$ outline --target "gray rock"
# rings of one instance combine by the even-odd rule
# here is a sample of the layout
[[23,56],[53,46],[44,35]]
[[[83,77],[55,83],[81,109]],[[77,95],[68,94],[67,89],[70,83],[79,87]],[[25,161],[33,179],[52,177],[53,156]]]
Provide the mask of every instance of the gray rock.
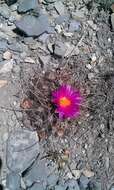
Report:
[[1,5],[0,6],[0,16],[1,14],[4,18],[8,19],[9,18],[11,13],[9,7],[8,8],[7,4],[3,4]]
[[56,0],[45,0],[46,3],[52,3],[56,2]]
[[9,49],[15,51],[15,52],[19,52],[19,53],[23,52],[23,50],[22,45],[17,42],[16,42],[14,43],[13,43],[9,45],[8,46]]
[[69,32],[74,32],[79,30],[80,28],[80,22],[73,20],[70,22],[69,28]]
[[29,190],[44,190],[43,185],[40,183],[36,183],[30,188],[27,189]]
[[39,147],[38,138],[36,132],[29,131],[24,129],[20,129],[15,131],[14,131],[10,133],[7,144],[7,150],[6,154],[7,160],[7,164],[8,168],[12,170],[13,171],[18,172],[22,172],[27,169],[38,155],[39,151]]
[[67,23],[69,22],[69,17],[70,19],[69,15],[62,15],[58,16],[55,20],[55,23],[60,25],[61,24],[64,22]]
[[16,19],[15,17],[11,15],[9,18],[9,20],[7,20],[11,23],[13,23],[17,20]]
[[65,54],[67,49],[65,44],[59,41],[57,41],[54,45],[54,54],[60,57],[64,57]]
[[9,60],[8,61],[6,60],[1,62],[0,67],[0,74],[5,74],[9,72],[11,72],[12,68],[13,68],[14,60],[13,59]]
[[[2,62],[3,60],[3,56],[4,55],[0,54],[0,62]],[[0,64],[1,64],[2,63],[0,63]]]
[[17,0],[5,0],[5,1],[7,4],[9,6],[17,2]]
[[8,43],[7,45],[7,40],[3,39],[0,39],[0,51],[6,51],[7,49]]
[[39,56],[39,62],[41,63],[41,67],[46,69],[47,67],[48,69],[48,64],[50,60],[50,56],[46,55],[48,56],[41,56],[43,55]]
[[54,34],[55,32],[55,31],[54,27],[50,26],[47,28],[47,33],[50,34]]
[[20,185],[21,187],[21,177],[18,173],[12,172],[8,174],[7,173],[6,182],[6,187],[10,190],[21,190]]
[[[92,190],[102,190],[102,186],[101,183],[96,182],[95,185],[95,189]],[[110,190],[114,190],[114,188],[112,189]],[[114,187],[114,186],[113,185],[113,187]]]
[[46,43],[47,39],[48,41],[49,35],[50,34],[45,33],[40,36],[39,37],[38,41],[39,39],[39,42]]
[[44,159],[42,160],[40,160],[34,164],[32,168],[24,177],[25,178],[23,178],[27,186],[31,186],[32,185],[34,181],[38,181],[40,183],[42,182],[45,187],[47,184],[48,170],[48,169],[46,165],[46,160]]
[[60,1],[55,2],[55,6],[54,4],[56,11],[59,13],[57,14],[64,15],[65,13],[65,8],[62,2]]
[[[88,186],[90,187],[86,189],[95,190],[102,190],[102,186],[100,182],[94,181],[90,181]],[[114,189],[110,189],[110,190],[114,190]],[[85,188],[83,189],[85,190]]]
[[110,188],[110,190],[114,190],[114,183]]
[[56,187],[55,185],[55,190],[66,190],[66,187],[62,185],[57,185]]
[[53,11],[54,7],[54,4],[47,4],[46,9],[48,11]]
[[113,32],[114,30],[114,13],[112,13],[111,16],[111,21]]
[[15,23],[16,27],[28,36],[39,36],[45,32],[47,32],[49,27],[48,19],[46,15],[42,15],[38,17],[30,16],[31,15],[27,15],[23,17],[20,21],[16,21]]
[[[57,183],[59,176],[54,174],[50,175],[49,175],[48,179],[47,177],[48,184],[50,187],[53,186],[55,186]],[[60,189],[59,188],[59,190],[60,190]]]
[[85,188],[86,189],[87,188],[90,181],[90,179],[82,175],[80,178],[80,186],[81,188]]
[[16,2],[14,5],[13,3],[10,7],[10,10],[13,11],[17,11],[18,4]]
[[69,188],[69,190],[80,190],[79,185],[78,186],[77,180],[71,179],[70,179],[64,184],[68,187],[66,188]]
[[90,72],[92,73],[88,73],[88,79],[91,80],[95,77],[94,74],[95,73]]
[[27,45],[34,44],[35,43],[33,37],[27,37],[25,38],[24,39],[24,43]]
[[34,9],[38,7],[38,1],[36,0],[21,0],[19,4],[18,9],[17,9],[19,13],[24,13],[30,10]]

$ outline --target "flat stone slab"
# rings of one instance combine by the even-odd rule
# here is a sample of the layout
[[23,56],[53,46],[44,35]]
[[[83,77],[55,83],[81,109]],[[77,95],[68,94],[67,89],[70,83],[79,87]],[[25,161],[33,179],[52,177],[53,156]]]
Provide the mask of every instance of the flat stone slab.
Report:
[[30,130],[21,129],[19,130],[13,131],[10,135],[7,142],[7,149],[6,153],[7,161],[7,165],[10,170],[16,172],[21,173],[28,168],[38,155],[39,151],[39,144],[38,142],[39,140],[37,136],[36,132],[28,131]]
[[48,170],[48,167],[46,165],[46,160],[39,160],[38,162],[33,165],[31,170],[24,176],[23,177],[25,182],[27,186],[31,186],[32,185],[34,181],[39,181],[39,183],[42,183],[43,181],[43,184],[47,185]]
[[36,0],[21,0],[19,4],[18,9],[17,9],[19,13],[24,13],[28,11],[33,9],[38,8],[38,1]]
[[18,29],[28,36],[32,36],[30,37],[35,36],[33,37],[38,36],[39,36],[45,32],[47,32],[49,30],[49,26],[48,19],[46,15],[42,15],[38,17],[36,17],[29,15],[27,15],[23,17],[20,21],[16,21],[15,24]]
[[32,187],[27,190],[46,190],[42,187],[44,186],[40,183],[35,183]]
[[21,187],[21,177],[18,173],[12,172],[8,174],[7,173],[6,182],[6,187],[11,190],[21,190],[20,185]]
[[7,45],[7,40],[3,39],[0,39],[0,51],[6,51],[7,49],[8,43]]

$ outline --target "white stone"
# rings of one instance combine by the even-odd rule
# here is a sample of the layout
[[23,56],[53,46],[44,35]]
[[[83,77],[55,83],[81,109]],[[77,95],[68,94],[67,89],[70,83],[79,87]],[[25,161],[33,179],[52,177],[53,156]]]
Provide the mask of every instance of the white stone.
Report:
[[62,34],[66,37],[72,37],[73,35],[73,33],[69,32],[65,32]]
[[89,73],[88,75],[88,79],[91,80],[94,78],[94,74],[93,73]]
[[92,69],[92,65],[90,64],[86,64],[86,68],[90,70]]
[[27,63],[31,63],[34,64],[36,62],[30,57],[26,57],[24,61]]
[[6,51],[5,53],[4,51],[3,58],[3,59],[8,60],[10,60],[12,57],[12,53],[10,51]]
[[56,25],[55,28],[55,30],[59,33],[61,33],[62,30],[60,25]]
[[92,62],[95,62],[96,60],[97,59],[95,54],[93,54],[91,58]]

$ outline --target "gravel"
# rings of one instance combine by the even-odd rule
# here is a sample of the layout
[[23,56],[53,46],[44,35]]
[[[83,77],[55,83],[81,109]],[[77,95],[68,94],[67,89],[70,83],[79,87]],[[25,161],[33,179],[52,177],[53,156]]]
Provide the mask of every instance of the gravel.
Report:
[[[113,183],[114,176],[113,172],[114,166],[114,152],[113,148],[114,141],[113,128],[114,124],[113,99],[113,81],[114,75],[113,54],[114,50],[113,41],[113,13],[104,11],[102,2],[99,7],[97,3],[92,3],[87,0],[83,2],[82,1],[56,0],[32,0],[30,1],[14,0],[7,1],[0,3],[0,100],[0,153],[2,161],[1,173],[1,182],[6,189],[6,185],[8,189],[51,190],[89,190],[106,190],[108,189],[113,190]],[[20,102],[22,102],[23,98],[28,97],[28,86],[33,83],[30,80],[35,74],[36,78],[41,75],[46,73],[46,85],[42,82],[42,88],[58,86],[57,80],[61,80],[59,84],[66,83],[71,84],[77,88],[80,88],[81,92],[84,96],[84,100],[81,111],[80,117],[76,120],[68,120],[60,121],[51,129],[47,127],[49,122],[51,126],[51,121],[52,117],[47,118],[47,114],[44,114],[44,108],[38,107],[37,113],[32,110],[23,110],[20,106]],[[31,119],[35,112],[34,120],[30,121],[29,117],[25,117],[25,112],[30,112]],[[36,97],[40,102],[46,101],[43,92],[41,92],[43,100],[39,100],[40,95],[38,93]],[[34,131],[32,127],[33,125],[41,129],[41,133]],[[49,136],[45,136],[44,131],[44,126],[47,130]],[[57,132],[62,130],[62,136]],[[50,109],[50,102],[47,108]],[[49,114],[53,113],[52,109]]]

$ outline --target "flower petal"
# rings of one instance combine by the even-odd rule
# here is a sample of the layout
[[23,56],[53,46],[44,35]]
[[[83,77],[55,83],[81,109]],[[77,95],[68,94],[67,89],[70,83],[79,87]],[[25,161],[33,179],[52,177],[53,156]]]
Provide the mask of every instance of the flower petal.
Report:
[[[68,118],[77,117],[80,113],[80,106],[82,99],[82,98],[79,91],[74,89],[69,85],[63,85],[53,92],[52,93],[52,102],[55,103],[56,107],[57,107],[56,109],[59,115],[59,118],[66,118],[70,117]],[[67,101],[62,103],[64,104],[61,104],[61,99],[65,101]],[[71,103],[69,104],[68,105],[68,100]]]

